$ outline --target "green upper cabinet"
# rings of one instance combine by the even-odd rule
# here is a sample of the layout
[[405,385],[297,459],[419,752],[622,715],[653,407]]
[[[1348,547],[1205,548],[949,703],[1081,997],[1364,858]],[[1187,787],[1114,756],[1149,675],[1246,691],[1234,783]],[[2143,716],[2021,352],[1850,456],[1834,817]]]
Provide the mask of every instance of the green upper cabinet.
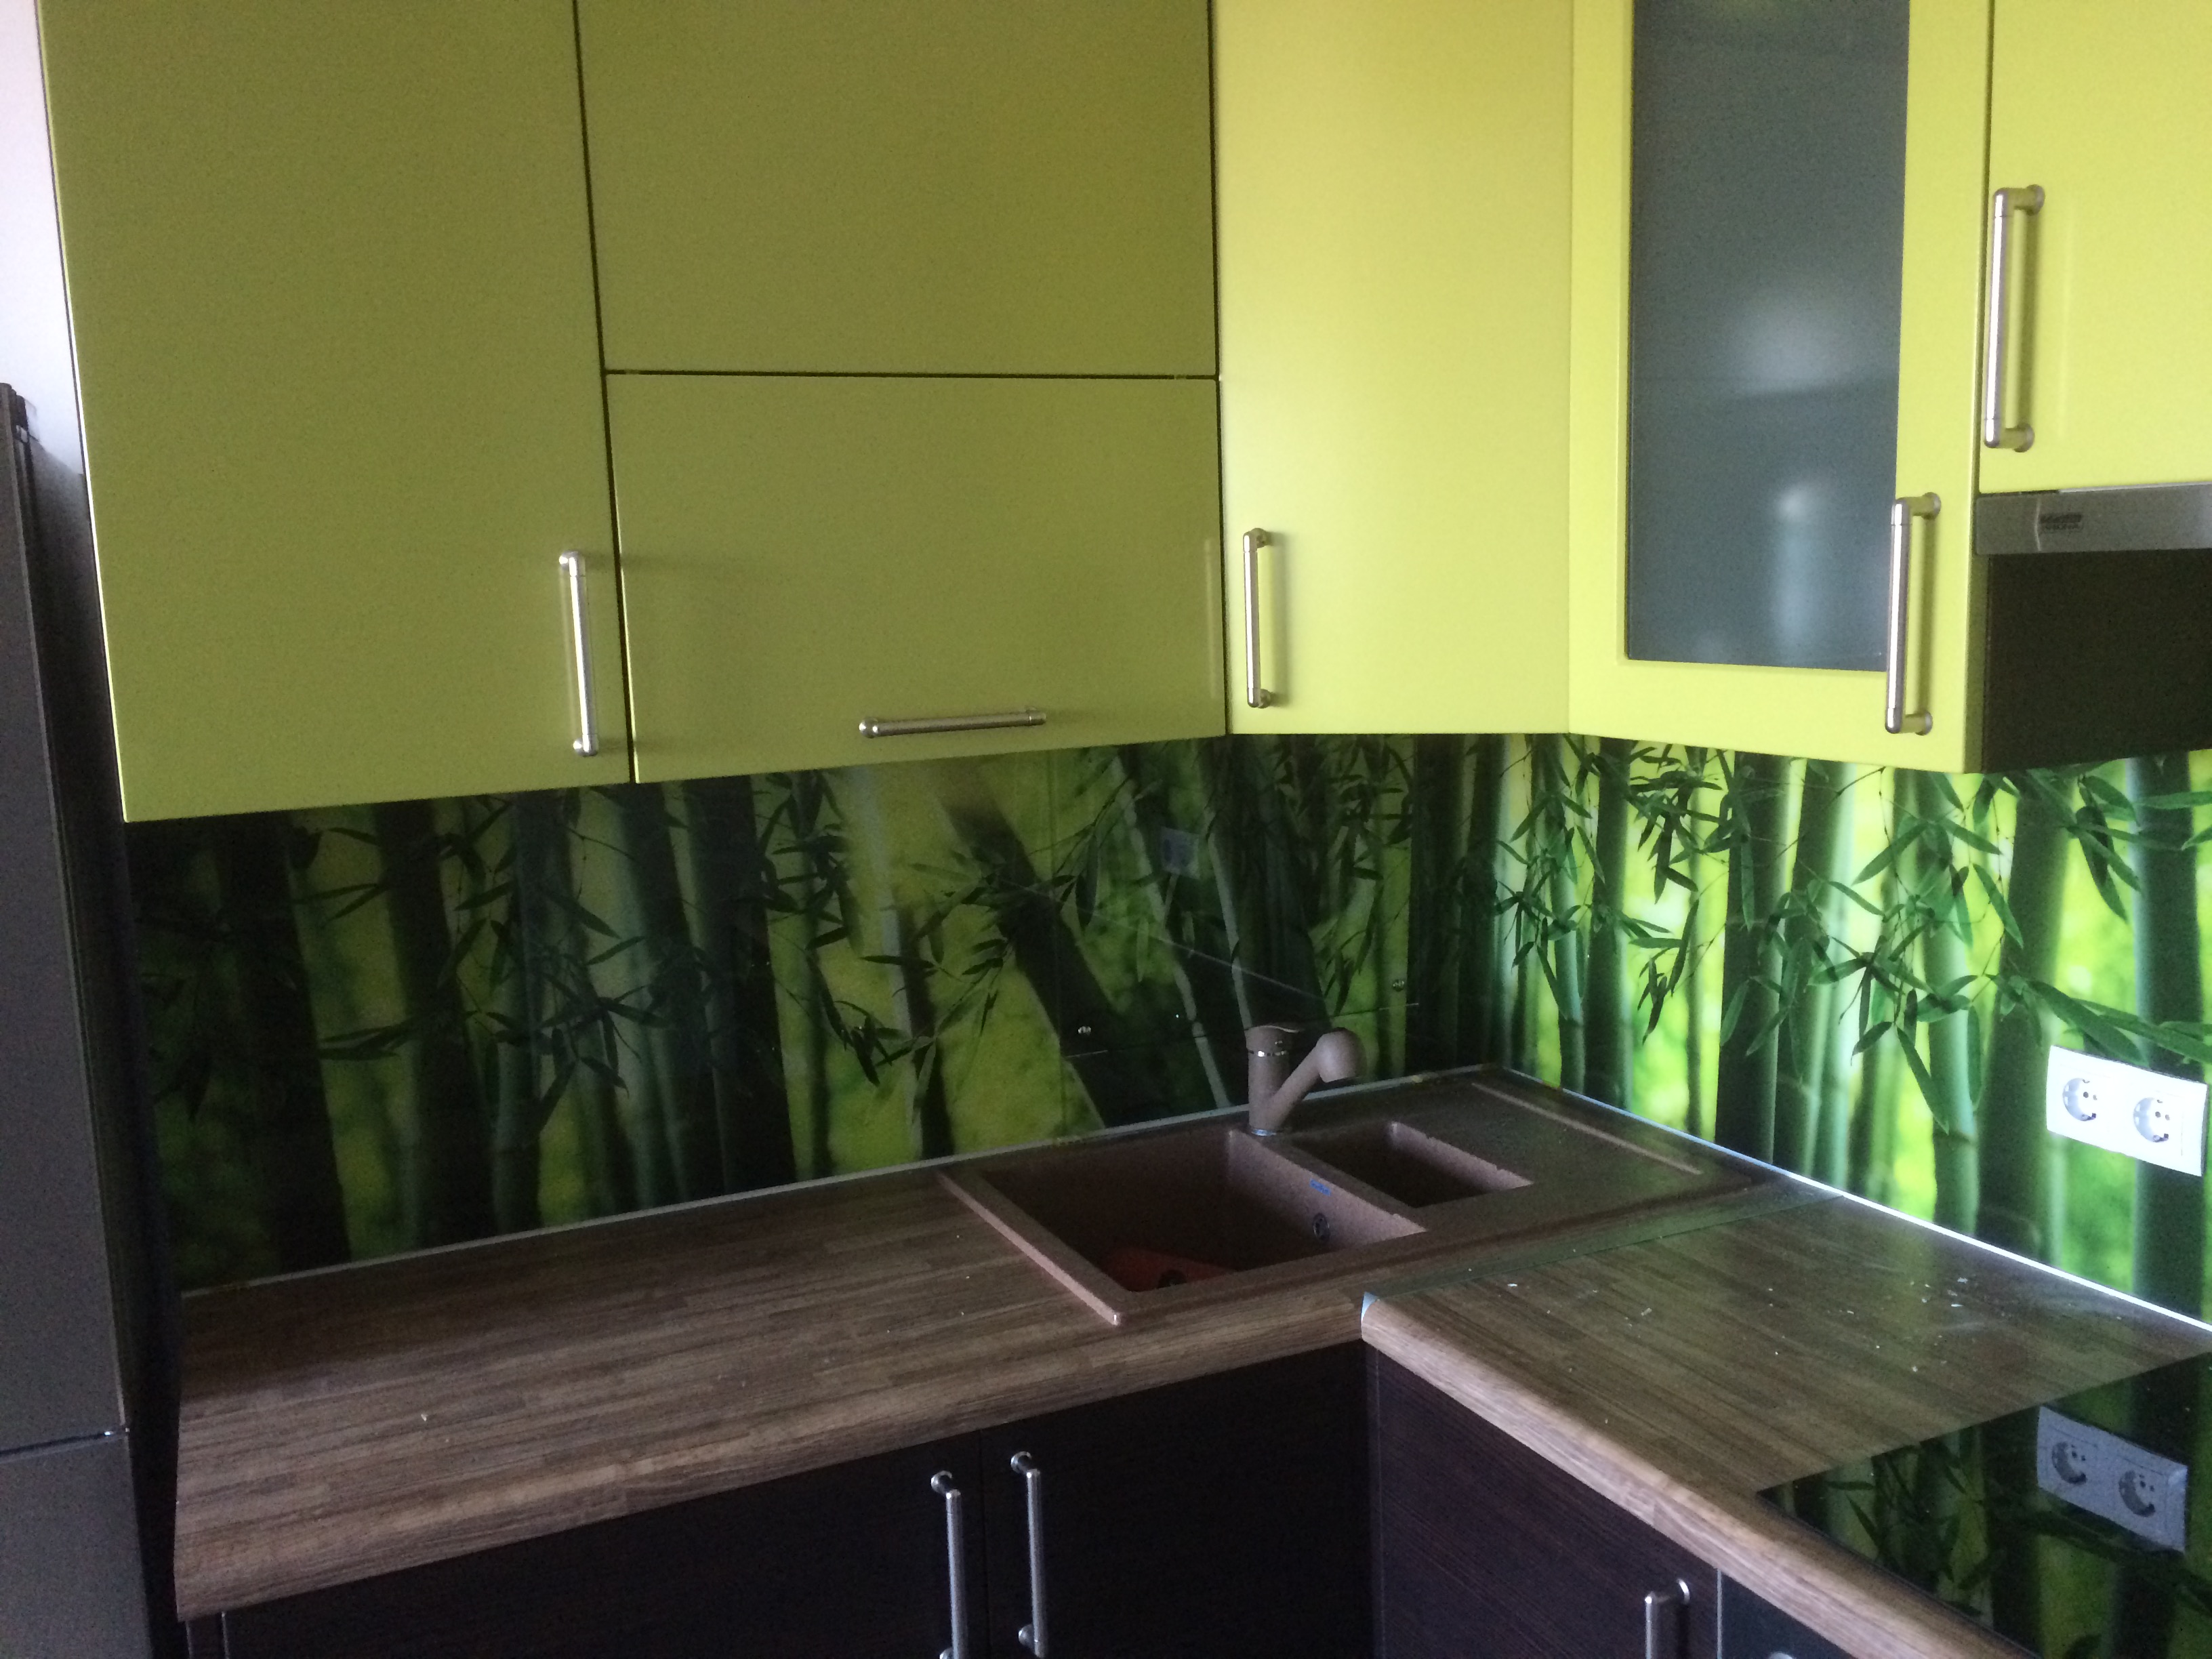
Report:
[[613,370],[769,371],[792,373],[1210,375],[1215,368],[1206,0],[581,0],[583,69],[607,366]]
[[1475,5],[1438,0],[1216,0],[1224,537],[1234,728],[1256,732],[1551,731],[1567,718],[1566,528],[1572,16],[1570,0]]
[[615,375],[609,383],[640,779],[649,781],[1078,744],[1119,744],[1218,733],[1222,729],[1214,386],[1207,380],[945,377]]
[[[1736,0],[1576,0],[1575,171],[1570,588],[1571,730],[1595,734],[1948,770],[1973,768],[1981,743],[1981,579],[1972,547],[1977,452],[1972,406],[1979,341],[1989,0],[1834,0],[1820,5],[1743,5]],[[1904,580],[1892,605],[1893,510],[1903,497]]]
[[[629,772],[573,27],[568,0],[392,0],[307,6],[293,0],[45,0],[43,47],[125,810],[136,818],[609,781]],[[580,757],[577,662],[562,553],[582,554],[588,659],[597,669],[599,755]]]
[[[2212,377],[2212,306],[2206,303],[2206,273],[2212,269],[2212,190],[2207,190],[2208,86],[2212,86],[2212,8],[2200,0],[1996,0],[1990,190],[2006,189],[2013,206],[2004,298],[2008,337],[1999,444],[1982,459],[1983,488],[1994,491],[2212,480],[2212,423],[2203,412]],[[2041,207],[2027,211],[2029,186],[2041,190]]]

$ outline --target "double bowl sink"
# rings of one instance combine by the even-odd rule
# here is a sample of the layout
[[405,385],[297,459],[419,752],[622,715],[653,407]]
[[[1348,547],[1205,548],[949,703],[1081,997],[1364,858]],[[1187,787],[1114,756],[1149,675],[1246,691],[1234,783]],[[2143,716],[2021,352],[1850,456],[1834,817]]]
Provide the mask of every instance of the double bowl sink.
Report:
[[1521,1078],[1485,1068],[1317,1094],[1302,1105],[1285,1133],[1255,1137],[1236,1113],[963,1164],[941,1178],[965,1202],[1094,1311],[1116,1323],[1142,1312],[1268,1290],[1338,1273],[1348,1251],[1376,1264],[1435,1252],[1440,1245],[1518,1237],[1739,1189],[1759,1178],[1754,1167],[1630,1116]]

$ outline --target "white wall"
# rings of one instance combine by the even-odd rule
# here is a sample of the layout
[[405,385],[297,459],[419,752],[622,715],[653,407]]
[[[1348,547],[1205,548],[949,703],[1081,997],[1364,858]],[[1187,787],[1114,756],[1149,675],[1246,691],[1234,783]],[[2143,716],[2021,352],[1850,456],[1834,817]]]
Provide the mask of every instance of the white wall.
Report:
[[29,406],[32,434],[51,459],[81,479],[84,466],[40,75],[34,0],[0,0],[0,381],[13,385]]

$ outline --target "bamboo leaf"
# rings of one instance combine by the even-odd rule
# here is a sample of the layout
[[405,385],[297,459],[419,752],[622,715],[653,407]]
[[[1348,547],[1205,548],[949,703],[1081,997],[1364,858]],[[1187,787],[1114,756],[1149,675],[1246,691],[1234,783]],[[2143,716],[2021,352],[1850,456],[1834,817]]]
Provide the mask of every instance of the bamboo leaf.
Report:
[[2014,915],[2000,886],[1984,868],[1978,865],[1972,870],[1993,912],[1998,917],[2007,939],[2018,947],[2024,945],[2023,936]]

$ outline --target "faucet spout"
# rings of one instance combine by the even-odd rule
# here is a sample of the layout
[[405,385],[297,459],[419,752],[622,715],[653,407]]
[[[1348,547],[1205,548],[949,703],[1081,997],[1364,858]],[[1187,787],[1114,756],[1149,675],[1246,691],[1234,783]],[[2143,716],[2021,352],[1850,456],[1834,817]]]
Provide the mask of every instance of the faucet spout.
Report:
[[1350,1031],[1339,1027],[1322,1033],[1302,1062],[1285,1075],[1293,1031],[1281,1025],[1260,1025],[1247,1031],[1249,1127],[1255,1134],[1267,1135],[1278,1133],[1297,1103],[1322,1082],[1345,1082],[1357,1076],[1364,1066],[1364,1054],[1358,1037]]

